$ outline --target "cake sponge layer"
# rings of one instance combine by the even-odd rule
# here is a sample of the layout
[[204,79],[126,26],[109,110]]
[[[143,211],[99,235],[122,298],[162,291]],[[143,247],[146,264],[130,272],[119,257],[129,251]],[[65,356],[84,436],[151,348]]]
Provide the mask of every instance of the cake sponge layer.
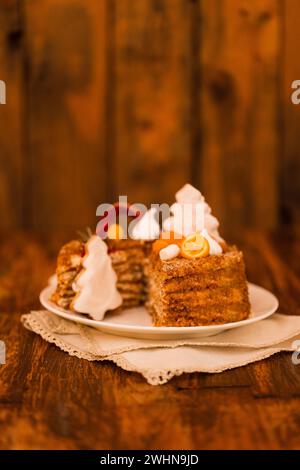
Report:
[[218,324],[242,320],[249,316],[250,309],[243,254],[234,247],[229,247],[223,254],[190,260],[179,257],[163,263],[154,252],[150,258],[149,271],[148,299],[147,306],[153,317],[153,321],[156,326],[192,326]]

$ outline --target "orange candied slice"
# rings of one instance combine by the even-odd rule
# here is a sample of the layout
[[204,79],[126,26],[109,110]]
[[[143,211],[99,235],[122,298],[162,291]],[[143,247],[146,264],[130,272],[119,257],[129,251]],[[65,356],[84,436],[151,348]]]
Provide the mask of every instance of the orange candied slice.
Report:
[[124,235],[124,231],[122,227],[118,224],[114,224],[110,225],[107,232],[108,238],[115,240],[120,240]]
[[199,233],[201,232],[197,232],[185,238],[181,245],[181,254],[184,258],[191,259],[196,259],[208,256],[210,249],[208,241]]
[[154,242],[152,248],[155,253],[159,253],[161,249],[165,249],[168,245],[172,244],[176,244],[180,247],[183,240],[183,237],[173,232],[162,232],[159,239]]

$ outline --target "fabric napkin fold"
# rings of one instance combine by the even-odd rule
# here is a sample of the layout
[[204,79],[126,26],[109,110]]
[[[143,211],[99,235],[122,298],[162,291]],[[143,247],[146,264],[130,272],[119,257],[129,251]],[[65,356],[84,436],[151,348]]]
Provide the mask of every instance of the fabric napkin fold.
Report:
[[151,340],[130,338],[108,334],[87,326],[63,319],[47,311],[35,311],[22,316],[22,323],[28,329],[38,334],[47,341],[55,344],[62,350],[80,358],[92,361],[109,360],[126,370],[137,372],[143,375],[149,384],[156,385],[165,383],[174,376],[184,373],[198,372],[217,373],[263,359],[281,351],[296,351],[300,346],[300,317],[276,314],[262,321],[205,338],[177,340]]

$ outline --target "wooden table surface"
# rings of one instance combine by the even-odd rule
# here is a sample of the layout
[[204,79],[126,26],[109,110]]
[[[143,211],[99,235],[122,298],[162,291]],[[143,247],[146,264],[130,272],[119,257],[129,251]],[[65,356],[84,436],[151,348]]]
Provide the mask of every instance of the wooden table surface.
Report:
[[[109,362],[93,363],[72,357],[23,328],[20,322],[20,315],[39,307],[38,295],[54,268],[56,250],[60,242],[52,237],[39,238],[23,233],[0,237],[0,339],[5,341],[7,351],[6,364],[0,366],[0,448],[5,449],[181,449],[193,449],[300,448],[300,366],[293,366],[290,353],[282,353],[251,365],[214,375],[196,373],[175,378],[164,386],[150,386],[139,374],[126,372]],[[296,232],[285,235],[283,230],[278,234],[247,233],[243,237],[242,246],[245,252],[249,279],[271,290],[279,297],[281,313],[300,315],[300,246]]]

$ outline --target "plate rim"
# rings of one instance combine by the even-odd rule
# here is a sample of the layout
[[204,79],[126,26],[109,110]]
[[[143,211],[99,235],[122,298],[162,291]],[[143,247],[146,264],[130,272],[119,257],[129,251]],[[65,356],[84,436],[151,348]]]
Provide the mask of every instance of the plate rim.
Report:
[[49,300],[50,293],[52,293],[55,287],[55,284],[50,284],[43,289],[38,297],[43,307],[52,313],[65,319],[103,330],[109,330],[122,331],[130,333],[184,333],[196,333],[224,331],[228,329],[232,329],[252,324],[267,318],[275,313],[279,306],[279,302],[277,298],[273,293],[261,286],[248,282],[248,288],[259,290],[263,293],[267,294],[274,301],[274,306],[260,314],[237,322],[224,323],[219,325],[187,326],[182,327],[172,326],[169,327],[165,326],[157,327],[155,326],[133,325],[114,323],[107,321],[99,321],[88,318],[82,314],[70,311],[57,306]]

